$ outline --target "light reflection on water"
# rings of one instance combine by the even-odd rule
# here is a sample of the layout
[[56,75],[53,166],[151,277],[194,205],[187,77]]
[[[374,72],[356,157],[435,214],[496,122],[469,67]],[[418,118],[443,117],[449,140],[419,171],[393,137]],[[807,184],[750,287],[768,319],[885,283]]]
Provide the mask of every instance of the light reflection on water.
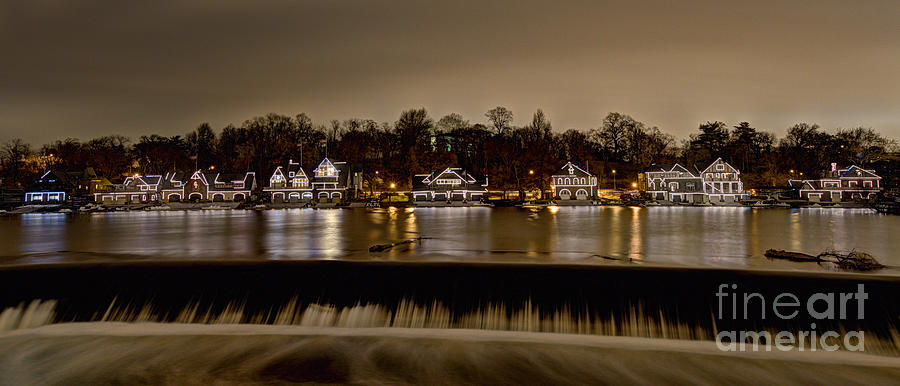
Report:
[[[6,264],[84,260],[165,259],[346,259],[516,261],[613,264],[621,263],[601,256],[653,264],[803,269],[819,269],[815,266],[770,261],[761,257],[765,250],[771,248],[817,253],[830,248],[865,250],[887,265],[900,265],[896,252],[900,247],[900,217],[881,215],[868,210],[822,209],[767,210],[744,208],[650,207],[568,207],[532,209],[476,208],[401,208],[344,210],[194,211],[96,213],[87,215],[37,214],[0,217],[0,255]],[[369,253],[368,247],[422,236],[423,241],[380,253]]]

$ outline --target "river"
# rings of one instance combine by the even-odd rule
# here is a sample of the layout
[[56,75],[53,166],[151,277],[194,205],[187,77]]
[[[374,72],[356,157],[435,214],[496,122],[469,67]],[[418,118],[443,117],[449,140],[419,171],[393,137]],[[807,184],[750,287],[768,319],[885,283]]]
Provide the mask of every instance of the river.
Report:
[[[148,260],[220,260],[271,259],[282,260],[315,259],[559,263],[586,264],[629,264],[793,270],[829,270],[816,264],[775,261],[762,257],[766,249],[775,248],[816,254],[828,249],[866,251],[890,268],[881,273],[898,275],[900,240],[900,216],[882,215],[868,209],[760,209],[729,207],[567,207],[535,209],[470,207],[466,208],[313,209],[267,210],[140,211],[81,214],[34,214],[0,217],[0,265],[43,263]],[[370,246],[419,237],[423,240],[379,253],[368,252]]]

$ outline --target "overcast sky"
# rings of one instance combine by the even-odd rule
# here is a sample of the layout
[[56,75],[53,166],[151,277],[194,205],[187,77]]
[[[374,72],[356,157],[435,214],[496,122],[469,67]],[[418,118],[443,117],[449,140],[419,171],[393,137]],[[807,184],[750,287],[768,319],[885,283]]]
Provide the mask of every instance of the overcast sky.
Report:
[[482,1],[202,1],[187,2],[85,1],[0,0],[0,142],[18,136],[36,145],[67,136],[85,140],[98,135],[184,134],[206,120],[217,128],[270,112],[290,114],[305,112],[318,122],[356,117],[394,122],[404,108],[425,107],[435,119],[454,111],[474,122],[484,122],[486,110],[502,104],[514,112],[516,124],[524,125],[538,107],[550,116],[556,130],[597,128],[606,112],[620,111],[682,138],[706,120],[749,121],[756,127],[783,135],[787,126],[800,121],[816,122],[826,128],[868,126],[900,139],[900,1],[543,1],[486,2]]

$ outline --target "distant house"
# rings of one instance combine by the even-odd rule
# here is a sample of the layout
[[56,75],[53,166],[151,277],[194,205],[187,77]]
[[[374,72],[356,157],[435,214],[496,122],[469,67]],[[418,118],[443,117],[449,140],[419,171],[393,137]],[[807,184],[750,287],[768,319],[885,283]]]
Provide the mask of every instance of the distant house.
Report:
[[313,171],[313,175],[311,184],[313,189],[314,197],[320,201],[330,200],[331,201],[339,201],[347,198],[347,190],[351,183],[351,174],[349,169],[349,165],[345,162],[338,162],[325,158],[320,163]]
[[735,168],[720,158],[714,161],[705,169],[701,173],[705,192],[708,196],[708,201],[713,203],[720,202],[738,202],[743,197],[747,195],[744,191],[742,182],[740,178],[740,171]]
[[478,179],[462,168],[447,168],[442,171],[428,174],[418,174],[413,177],[413,197],[415,201],[479,201],[487,194],[488,178]]
[[313,199],[313,186],[309,177],[300,164],[289,160],[287,165],[277,167],[270,178],[268,186],[262,190],[270,196],[273,203],[295,202],[305,202]]
[[24,203],[29,204],[58,203],[70,200],[77,189],[78,181],[73,178],[68,173],[57,170],[47,170],[25,193]]
[[109,185],[109,188],[93,193],[94,201],[99,203],[108,204],[121,204],[146,203],[159,201],[160,197],[160,191],[163,179],[162,175],[147,175],[145,176],[137,176],[127,177],[122,184]]
[[588,200],[594,198],[597,192],[597,178],[592,174],[571,162],[567,162],[558,173],[551,176],[551,186],[555,197],[562,200]]
[[160,181],[160,195],[161,201],[170,202],[178,202],[183,200],[184,194],[184,179],[185,173],[181,172],[167,172]]
[[76,198],[86,198],[91,197],[93,193],[103,190],[105,186],[110,184],[109,180],[97,174],[92,167],[88,167],[83,170],[77,171],[48,170],[25,192],[25,203],[58,202],[66,201]]
[[197,170],[185,179],[186,174],[178,173],[173,173],[163,176],[161,194],[165,201],[173,202],[180,201],[211,201],[215,202],[230,201],[244,201],[250,198],[252,192],[256,187],[255,172],[237,173],[221,173],[209,171]]
[[839,170],[836,163],[831,163],[831,170],[822,173],[821,178],[813,180],[789,180],[788,185],[797,190],[800,198],[812,201],[828,201],[835,202],[868,199],[874,198],[881,190],[881,177],[876,174],[874,170],[864,169],[855,165]]
[[720,158],[701,171],[695,166],[687,167],[677,164],[654,164],[645,171],[643,181],[645,189],[651,199],[675,202],[694,203],[732,203],[737,202],[746,195],[744,191],[739,171]]

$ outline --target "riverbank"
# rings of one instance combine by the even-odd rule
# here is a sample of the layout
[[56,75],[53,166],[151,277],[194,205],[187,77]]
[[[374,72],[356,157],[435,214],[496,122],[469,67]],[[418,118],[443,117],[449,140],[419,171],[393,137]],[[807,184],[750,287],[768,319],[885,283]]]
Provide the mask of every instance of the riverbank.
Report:
[[160,203],[105,205],[91,203],[83,204],[66,203],[42,205],[24,205],[0,209],[0,215],[12,215],[42,213],[85,213],[139,211],[218,210],[267,210],[290,209],[340,209],[402,207],[438,208],[485,207],[518,207],[527,208],[564,207],[697,207],[720,208],[724,207],[764,209],[809,208],[844,209],[875,209],[864,203],[836,203],[795,201],[772,204],[750,203],[710,203],[698,204],[654,201],[629,203],[586,200],[560,200],[556,201],[507,203],[499,205],[489,202],[463,202],[459,201],[443,202],[376,203],[363,201],[340,203],[317,203],[313,202],[295,203],[272,203],[260,204],[229,202]]

